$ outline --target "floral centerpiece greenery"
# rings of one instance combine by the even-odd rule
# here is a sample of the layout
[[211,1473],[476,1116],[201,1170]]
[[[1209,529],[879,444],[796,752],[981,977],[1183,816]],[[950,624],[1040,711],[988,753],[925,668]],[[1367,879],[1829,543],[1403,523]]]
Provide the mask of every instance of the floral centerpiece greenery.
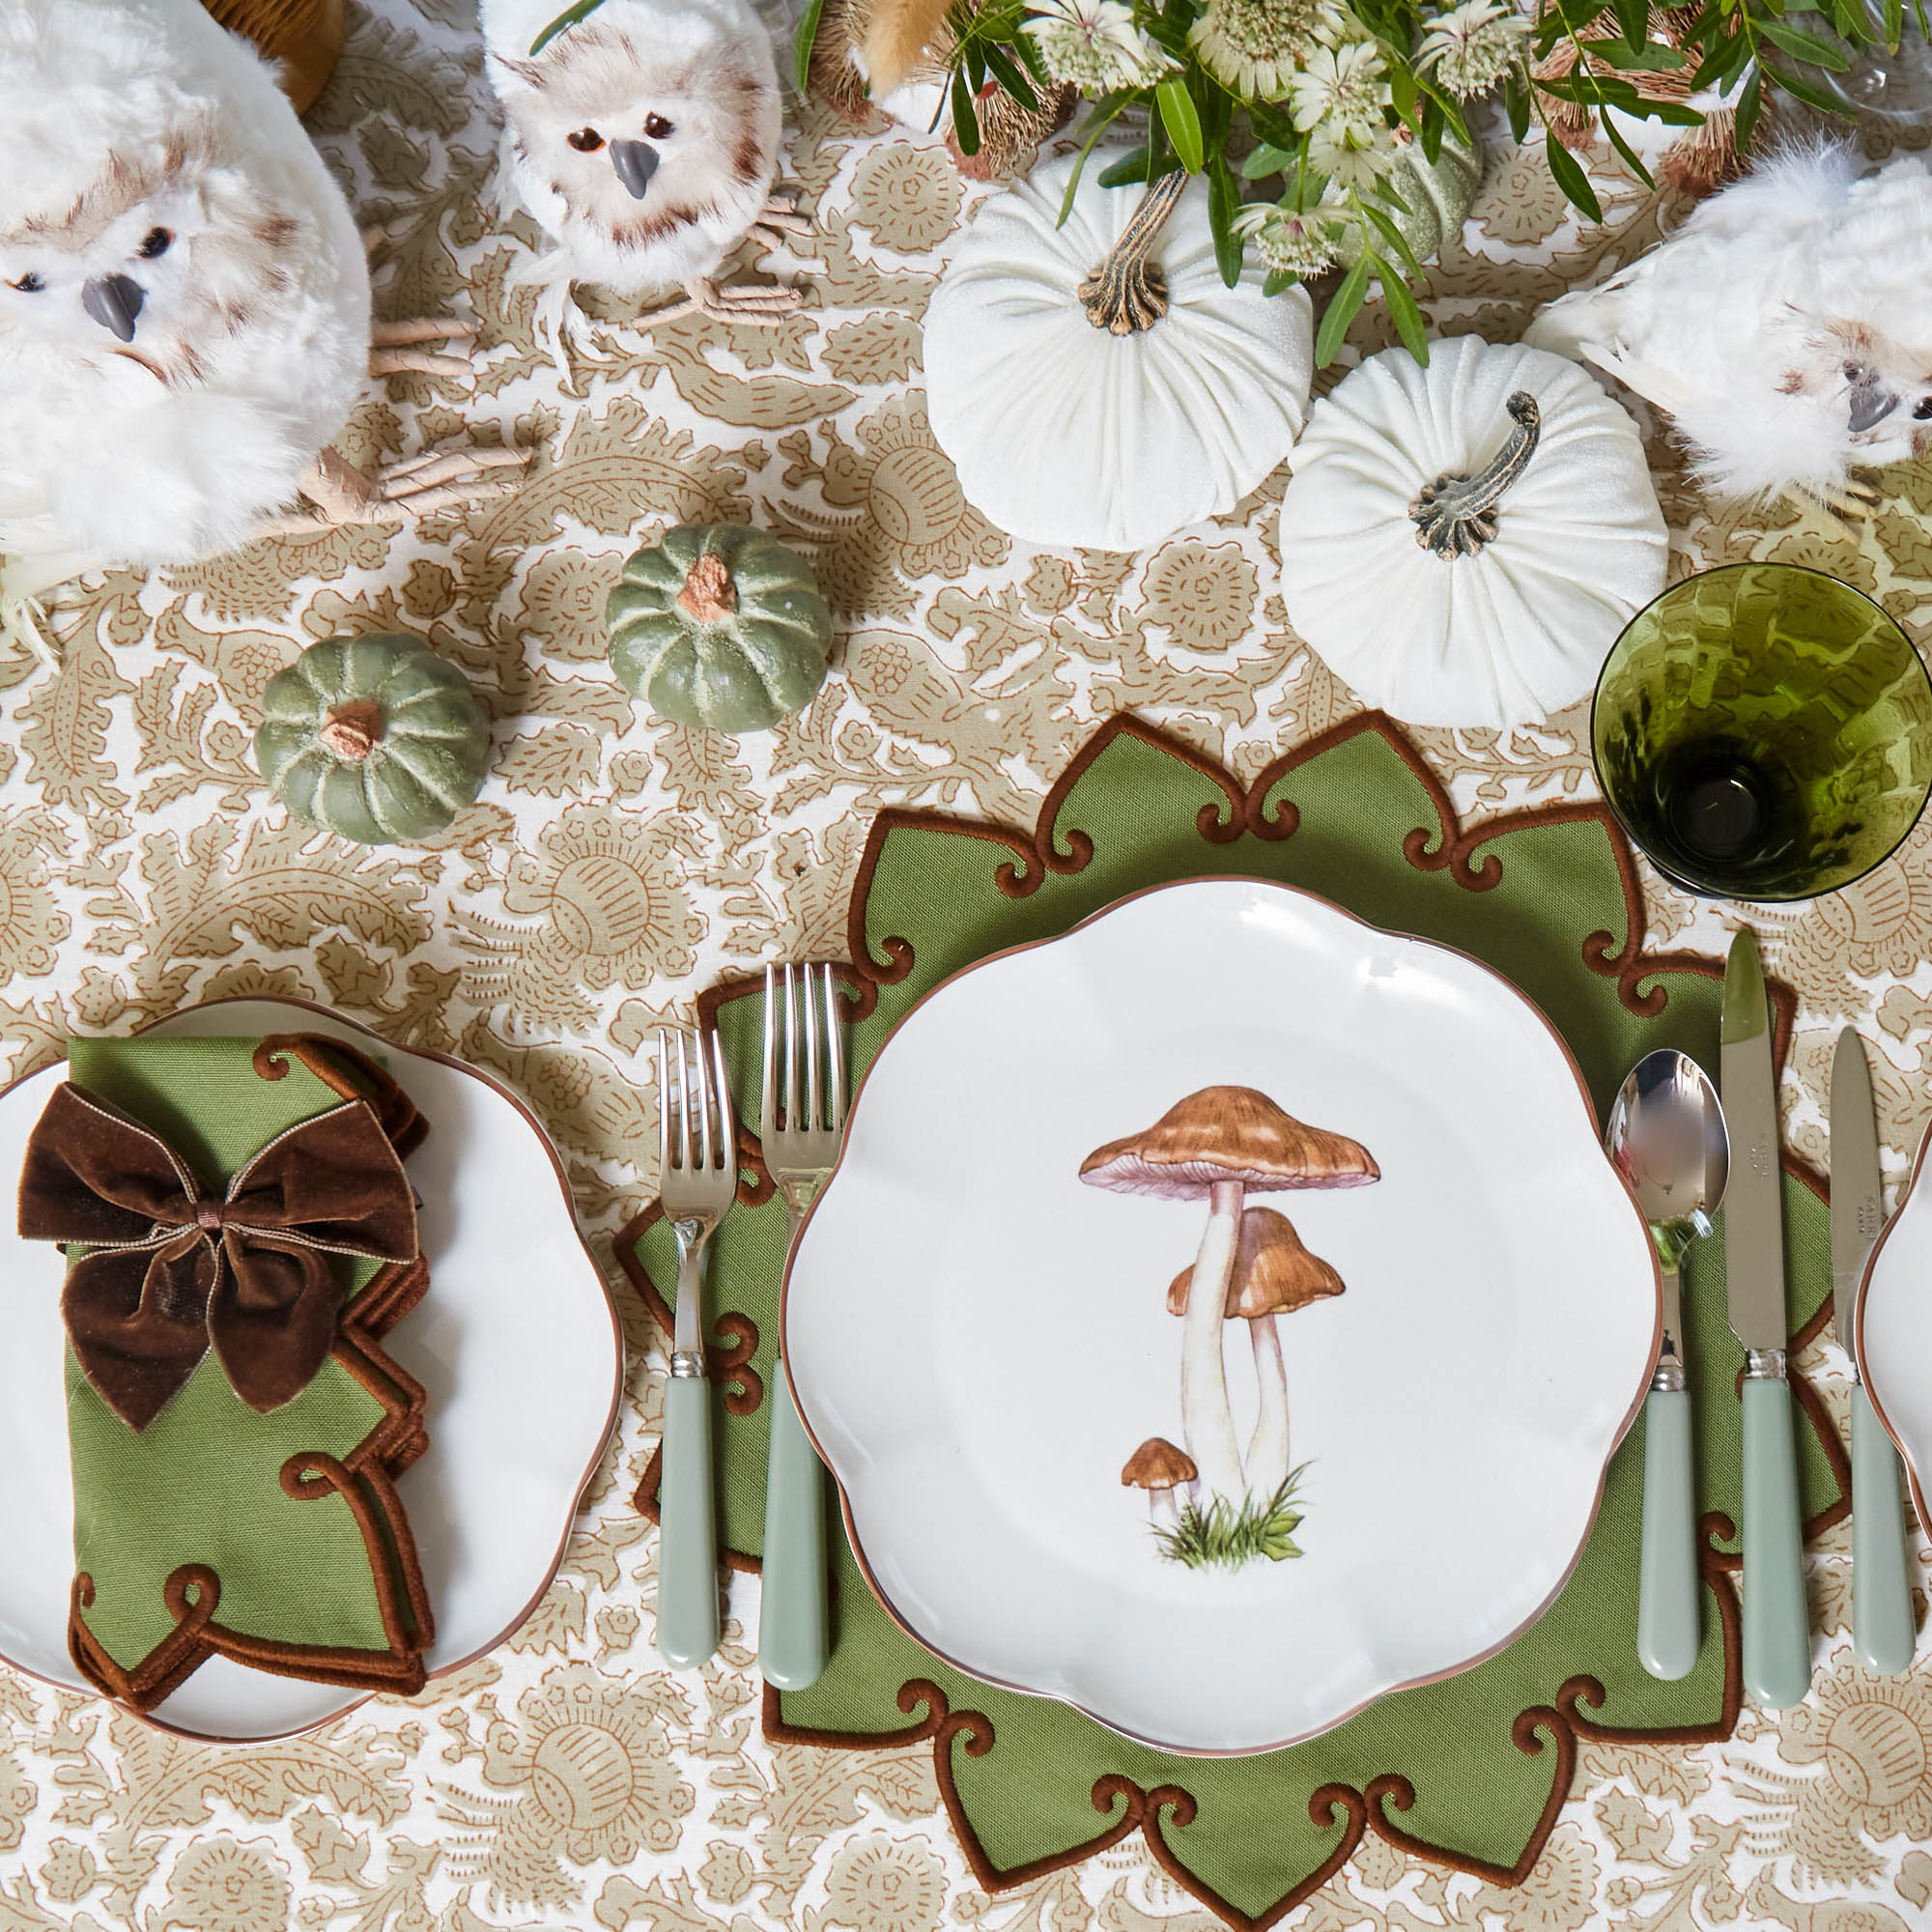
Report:
[[[1844,43],[1872,40],[1875,25],[1859,0],[1729,0],[1675,14],[1669,43],[1656,33],[1646,0],[1544,0],[1532,14],[1500,0],[955,0],[946,21],[953,44],[946,104],[961,153],[979,151],[977,101],[997,87],[1029,108],[1057,84],[1077,87],[1087,111],[1074,129],[1082,165],[1116,123],[1138,131],[1135,145],[1101,173],[1106,185],[1151,180],[1178,168],[1206,176],[1222,275],[1232,287],[1252,249],[1271,293],[1350,263],[1321,315],[1316,356],[1325,366],[1378,279],[1404,344],[1426,362],[1425,322],[1408,282],[1421,268],[1396,218],[1406,210],[1398,163],[1410,142],[1434,164],[1446,138],[1467,141],[1466,111],[1479,98],[1499,92],[1518,142],[1539,132],[1551,173],[1567,198],[1591,221],[1603,213],[1585,171],[1548,125],[1551,100],[1582,108],[1646,185],[1652,179],[1626,132],[1631,119],[1695,128],[1705,117],[1682,98],[1710,88],[1734,108],[1738,150],[1749,143],[1768,88],[1838,116],[1844,112],[1812,75],[1849,65]],[[802,89],[822,0],[810,0],[797,37]],[[1896,47],[1906,0],[1884,0],[1876,30]],[[1646,92],[1645,76],[1671,70],[1674,99]]]

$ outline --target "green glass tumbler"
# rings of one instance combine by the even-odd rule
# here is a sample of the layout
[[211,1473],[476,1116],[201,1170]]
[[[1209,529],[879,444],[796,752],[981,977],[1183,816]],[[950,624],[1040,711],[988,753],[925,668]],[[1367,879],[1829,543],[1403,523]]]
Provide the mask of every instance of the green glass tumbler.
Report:
[[1678,583],[1634,616],[1611,650],[1600,675],[1592,715],[1593,760],[1605,799],[1631,838],[1667,878],[1696,895],[1752,901],[1785,901],[1818,896],[1853,883],[1891,854],[1916,824],[1932,785],[1932,682],[1910,639],[1883,609],[1856,589],[1823,573],[1791,564],[1750,563],[1715,569]]

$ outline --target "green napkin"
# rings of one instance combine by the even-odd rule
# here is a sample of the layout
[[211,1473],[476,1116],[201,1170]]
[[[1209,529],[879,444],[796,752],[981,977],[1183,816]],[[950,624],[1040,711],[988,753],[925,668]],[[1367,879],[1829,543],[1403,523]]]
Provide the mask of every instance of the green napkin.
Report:
[[[69,1639],[77,1666],[105,1692],[149,1709],[213,1653],[281,1673],[371,1689],[417,1690],[432,1626],[413,1544],[392,1479],[423,1449],[422,1392],[376,1345],[375,1338],[420,1293],[421,1268],[410,1265],[335,1258],[345,1311],[332,1352],[298,1396],[262,1414],[237,1395],[213,1350],[167,1406],[138,1434],[106,1404],[68,1350],[66,1389],[74,1499],[75,1573]],[[293,1055],[280,1058],[281,1078],[264,1077],[254,1064],[258,1038],[72,1039],[68,1062],[72,1081],[157,1132],[214,1195],[260,1148],[295,1123],[342,1105],[343,1094]],[[359,1058],[326,1049],[338,1078],[355,1079]]]

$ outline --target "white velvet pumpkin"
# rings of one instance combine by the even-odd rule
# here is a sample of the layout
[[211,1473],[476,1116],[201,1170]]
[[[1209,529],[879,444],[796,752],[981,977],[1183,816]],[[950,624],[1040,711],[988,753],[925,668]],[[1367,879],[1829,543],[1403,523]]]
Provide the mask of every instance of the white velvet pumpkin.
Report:
[[[1365,701],[1418,725],[1503,727],[1536,722],[1588,695],[1607,651],[1630,617],[1664,586],[1666,532],[1640,441],[1628,414],[1577,364],[1545,352],[1465,336],[1432,343],[1426,369],[1401,348],[1374,355],[1315,406],[1294,454],[1279,520],[1282,592],[1290,624]],[[1517,390],[1534,397],[1541,430],[1525,467],[1495,506],[1493,537],[1470,554],[1442,556],[1424,544],[1410,507],[1437,477],[1472,475],[1499,455],[1517,430],[1507,406]]]
[[965,496],[1004,531],[1038,543],[1126,551],[1145,549],[1185,526],[1229,510],[1281,462],[1302,427],[1312,375],[1311,301],[1299,286],[1269,298],[1251,262],[1233,290],[1223,284],[1213,250],[1205,180],[1190,181],[1151,250],[1167,280],[1168,313],[1141,332],[1116,335],[1089,321],[1078,288],[1118,241],[1147,190],[1140,185],[1101,187],[1104,153],[1091,157],[1065,226],[1056,226],[1073,156],[1043,162],[1025,183],[987,199],[932,298],[923,327],[929,424],[955,465]]

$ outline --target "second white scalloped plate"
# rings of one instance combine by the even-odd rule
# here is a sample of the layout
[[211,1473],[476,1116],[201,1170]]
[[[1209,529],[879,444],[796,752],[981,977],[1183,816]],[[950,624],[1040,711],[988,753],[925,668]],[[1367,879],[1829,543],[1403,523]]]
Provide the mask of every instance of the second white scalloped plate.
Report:
[[[992,957],[931,992],[893,1033],[863,1084],[841,1163],[813,1210],[788,1273],[782,1350],[802,1414],[841,1487],[854,1547],[882,1604],[917,1639],[962,1669],[1003,1686],[1062,1698],[1131,1737],[1174,1751],[1227,1753],[1268,1749],[1319,1735],[1385,1692],[1466,1668],[1527,1629],[1562,1588],[1588,1536],[1608,1459],[1640,1405],[1659,1343],[1659,1275],[1643,1220],[1605,1158],[1575,1062],[1539,1011],[1488,967],[1442,947],[1379,931],[1314,896],[1266,882],[1212,879],[1162,888],[1122,902],[1064,937]],[[1179,1332],[1165,1293],[1201,1242],[1205,1205],[1096,1191],[1077,1179],[1091,1150],[1149,1125],[1182,1096],[1212,1084],[1254,1087],[1296,1118],[1360,1140],[1381,1167],[1375,1186],[1263,1195],[1345,1279],[1346,1292],[1282,1318],[1293,1461],[1303,1463],[1296,1557],[1194,1570],[1160,1554],[1146,1499],[1120,1472],[1144,1437],[1180,1439]],[[1242,1441],[1260,1392],[1242,1322],[1229,1321],[1223,1353]]]
[[[399,1479],[436,1619],[437,1638],[426,1660],[432,1678],[459,1668],[501,1642],[524,1623],[554,1576],[578,1503],[614,1426],[622,1382],[621,1333],[602,1272],[581,1238],[564,1172],[546,1135],[522,1101],[487,1074],[443,1056],[392,1045],[349,1020],[298,1001],[213,1001],[173,1015],[152,1030],[174,1037],[307,1031],[336,1036],[383,1058],[429,1121],[431,1132],[408,1169],[423,1199],[422,1236],[432,1274],[429,1292],[384,1346],[427,1389],[429,1451]],[[60,1251],[20,1239],[11,1211],[0,1222],[0,1521],[6,1528],[6,1561],[0,1564],[0,1658],[45,1680],[94,1695],[66,1654],[73,1519],[64,1398]],[[356,1707],[365,1692],[269,1673],[212,1657],[150,1716],[158,1726],[211,1741],[262,1741],[310,1729]],[[26,1139],[66,1066],[57,1063],[0,1093],[0,1174],[17,1175]]]
[[1923,1184],[1932,1151],[1932,1126],[1920,1142],[1903,1196],[1870,1255],[1856,1305],[1852,1348],[1865,1390],[1905,1463],[1919,1521],[1926,1522],[1928,1491],[1932,1489],[1932,1187]]

